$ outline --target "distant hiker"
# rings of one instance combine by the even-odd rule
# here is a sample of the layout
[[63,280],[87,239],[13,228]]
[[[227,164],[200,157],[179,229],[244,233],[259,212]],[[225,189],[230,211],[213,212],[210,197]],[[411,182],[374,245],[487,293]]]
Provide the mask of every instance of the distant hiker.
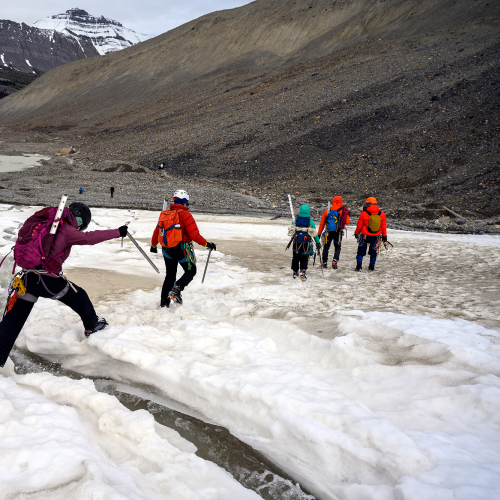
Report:
[[113,198],[114,193],[115,189],[112,185],[110,188],[111,199],[112,198]]
[[15,290],[8,301],[0,327],[0,367],[4,366],[11,350],[35,303],[41,297],[60,301],[75,311],[82,319],[86,338],[109,325],[103,317],[99,319],[85,290],[70,282],[62,273],[62,265],[69,256],[73,245],[92,245],[115,238],[127,236],[127,226],[122,226],[118,229],[92,231],[87,233],[83,232],[91,221],[91,213],[89,207],[83,203],[75,202],[64,209],[59,226],[56,232],[45,259],[42,258],[44,241],[50,235],[46,234],[41,240],[36,237],[54,217],[58,207],[43,208],[27,219],[18,234],[18,238],[14,248],[14,260],[22,270],[16,274],[9,288]]
[[300,267],[300,277],[303,281],[307,280],[306,269],[307,271],[309,256],[313,253],[312,240],[316,242],[318,253],[321,246],[320,241],[313,221],[310,217],[310,207],[307,205],[302,205],[299,210],[299,214],[292,223],[292,225],[289,229],[289,235],[291,239],[286,249],[293,243],[293,254],[291,266],[294,279],[298,277]]
[[[184,190],[175,190],[171,206],[165,199],[164,205],[152,237],[150,252],[157,253],[157,245],[160,244],[166,267],[166,274],[161,293],[160,307],[169,307],[171,301],[182,305],[181,291],[193,280],[197,270],[193,242],[216,251],[216,243],[207,242],[200,234],[196,223],[193,217],[189,212],[189,194]],[[176,281],[177,269],[179,263],[185,272],[180,279]]]
[[321,266],[327,268],[329,248],[333,241],[334,246],[334,255],[332,263],[332,268],[337,270],[341,249],[341,242],[344,235],[343,231],[346,225],[350,224],[349,209],[343,205],[343,201],[341,196],[334,196],[330,209],[326,209],[323,214],[319,225],[318,234],[321,237],[324,228],[324,241]]
[[369,197],[366,201],[358,220],[354,236],[358,239],[357,264],[355,271],[361,271],[363,258],[366,254],[368,244],[370,248],[368,252],[370,256],[369,271],[374,271],[377,257],[377,252],[380,241],[387,242],[387,226],[385,213],[378,208],[377,201],[374,197]]
[[83,194],[83,189],[81,186],[79,189],[79,194]]

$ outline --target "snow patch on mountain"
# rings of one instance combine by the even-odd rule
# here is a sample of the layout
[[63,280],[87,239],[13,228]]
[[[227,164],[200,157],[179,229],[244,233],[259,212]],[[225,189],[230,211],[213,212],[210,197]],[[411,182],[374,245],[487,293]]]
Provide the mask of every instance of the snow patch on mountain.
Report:
[[72,8],[64,13],[51,16],[38,21],[32,25],[37,28],[57,31],[78,40],[83,38],[90,39],[97,51],[102,55],[123,49],[151,38],[149,35],[138,33],[131,29],[125,27],[120,23],[102,16],[96,17],[90,15],[84,10],[77,8]]

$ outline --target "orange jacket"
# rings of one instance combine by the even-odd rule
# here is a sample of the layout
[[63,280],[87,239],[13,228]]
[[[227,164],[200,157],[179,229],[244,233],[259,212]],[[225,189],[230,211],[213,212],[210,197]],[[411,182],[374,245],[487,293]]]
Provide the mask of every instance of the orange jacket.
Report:
[[[380,210],[377,205],[370,205],[367,209],[362,211],[359,217],[355,233],[357,236],[360,232],[364,235],[373,236],[379,236],[381,233],[385,238],[387,235],[387,229],[386,216],[384,212]],[[380,230],[376,233],[370,233],[368,230],[369,214],[377,214],[380,212],[381,221],[381,225]]]
[[[342,211],[343,210],[339,210],[343,203],[342,197],[340,196],[335,196],[332,200],[332,204],[330,208],[325,210],[322,216],[318,230],[318,235],[322,235],[321,234],[325,226],[326,220],[328,213],[332,210],[337,210],[341,215]],[[346,224],[350,224],[350,219],[347,215]]]
[[[183,236],[183,242],[187,242],[194,241],[200,245],[205,246],[207,242],[200,234],[196,223],[188,208],[182,205],[172,204],[170,206],[170,210],[177,210],[179,215],[179,219]],[[153,247],[157,247],[158,243],[159,228],[157,224],[153,234],[151,243]]]

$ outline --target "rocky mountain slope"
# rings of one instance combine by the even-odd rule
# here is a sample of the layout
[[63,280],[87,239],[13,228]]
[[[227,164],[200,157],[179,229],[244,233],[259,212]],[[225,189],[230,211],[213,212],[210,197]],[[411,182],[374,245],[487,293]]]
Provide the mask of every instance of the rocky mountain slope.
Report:
[[77,60],[98,55],[97,51],[94,47],[89,38],[77,40],[73,37],[66,36],[53,30],[45,30],[6,20],[0,20],[0,67],[14,69],[22,73],[35,74],[41,74],[60,65]]
[[97,52],[102,55],[115,51],[123,49],[151,38],[150,36],[138,33],[131,29],[125,27],[120,23],[102,16],[96,17],[88,14],[85,10],[78,8],[73,8],[62,14],[54,15],[35,22],[33,26],[40,29],[52,30],[66,35],[79,41],[84,40],[86,41],[90,39]]
[[334,194],[341,194],[352,203],[374,193],[386,208],[395,212],[411,205],[422,217],[435,217],[435,209],[443,205],[481,215],[500,214],[498,149],[500,135],[499,94],[500,4],[486,0],[377,0],[331,1],[259,0],[243,7],[210,14],[136,46],[98,58],[74,62],[47,73],[23,91],[0,102],[0,122],[18,132],[54,132],[77,145],[91,163],[105,159],[128,160],[153,168],[164,160],[171,175],[180,179],[210,179],[225,187],[238,186],[277,204],[288,191],[317,203],[324,202]]

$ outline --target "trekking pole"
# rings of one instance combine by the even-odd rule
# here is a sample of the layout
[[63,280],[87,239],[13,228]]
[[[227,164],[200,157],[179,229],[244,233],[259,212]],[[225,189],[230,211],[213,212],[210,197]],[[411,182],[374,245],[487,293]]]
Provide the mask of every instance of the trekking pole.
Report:
[[133,242],[136,247],[157,273],[161,273],[160,272],[156,266],[143,250],[139,245],[135,239],[131,236],[129,232],[127,232],[127,235],[132,242]]
[[209,252],[207,259],[206,265],[204,271],[202,279],[202,285],[204,282],[205,277],[207,270],[209,261],[212,249],[210,249]]

